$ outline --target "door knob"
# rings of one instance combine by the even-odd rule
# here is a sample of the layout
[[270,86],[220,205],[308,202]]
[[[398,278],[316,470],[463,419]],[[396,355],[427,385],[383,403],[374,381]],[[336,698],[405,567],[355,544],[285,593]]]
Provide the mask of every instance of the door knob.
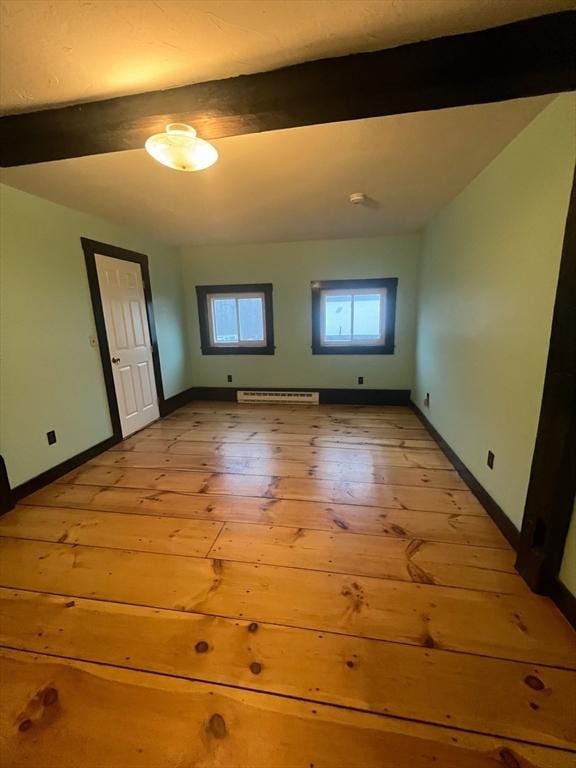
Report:
[[115,364],[119,362],[120,362],[120,358],[113,357],[112,359],[112,363]]

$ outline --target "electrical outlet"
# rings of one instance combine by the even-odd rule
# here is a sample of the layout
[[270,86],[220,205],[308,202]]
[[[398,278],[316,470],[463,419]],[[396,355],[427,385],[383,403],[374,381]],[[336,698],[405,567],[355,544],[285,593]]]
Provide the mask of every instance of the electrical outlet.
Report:
[[57,441],[56,434],[54,430],[49,430],[46,434],[49,446],[50,445],[54,445]]
[[232,375],[228,374],[227,376],[227,380],[230,384],[233,380]]
[[359,385],[363,385],[364,383],[364,378],[363,376],[359,376],[358,379],[358,383]]
[[489,450],[488,452],[487,459],[487,466],[491,469],[493,469],[494,465],[494,459],[495,457],[493,452]]
[[430,394],[428,393],[426,393],[426,395],[424,399],[424,406],[426,407],[430,407]]

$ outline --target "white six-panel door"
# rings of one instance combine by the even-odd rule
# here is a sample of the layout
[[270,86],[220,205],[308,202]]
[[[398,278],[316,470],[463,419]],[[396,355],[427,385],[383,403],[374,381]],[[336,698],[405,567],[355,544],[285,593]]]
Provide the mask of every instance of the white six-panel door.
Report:
[[152,358],[152,352],[141,271],[138,263],[96,254],[96,264],[116,392],[123,436],[125,437],[142,428],[159,417],[159,412]]

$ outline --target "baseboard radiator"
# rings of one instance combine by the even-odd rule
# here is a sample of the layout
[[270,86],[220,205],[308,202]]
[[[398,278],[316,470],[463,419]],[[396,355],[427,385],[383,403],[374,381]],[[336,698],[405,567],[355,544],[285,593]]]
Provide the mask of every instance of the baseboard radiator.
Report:
[[240,403],[281,403],[288,404],[319,405],[319,392],[295,391],[275,391],[253,390],[239,390],[237,393],[237,401]]

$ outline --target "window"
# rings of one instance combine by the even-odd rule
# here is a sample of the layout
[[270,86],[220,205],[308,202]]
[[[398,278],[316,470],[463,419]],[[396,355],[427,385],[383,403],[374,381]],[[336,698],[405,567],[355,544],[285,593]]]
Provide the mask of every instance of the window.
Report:
[[203,354],[274,354],[272,306],[272,284],[267,284],[248,285],[197,286],[197,292],[202,350]]
[[394,354],[395,315],[397,284],[397,278],[383,278],[379,279],[322,281],[312,283],[312,349],[314,354]]

